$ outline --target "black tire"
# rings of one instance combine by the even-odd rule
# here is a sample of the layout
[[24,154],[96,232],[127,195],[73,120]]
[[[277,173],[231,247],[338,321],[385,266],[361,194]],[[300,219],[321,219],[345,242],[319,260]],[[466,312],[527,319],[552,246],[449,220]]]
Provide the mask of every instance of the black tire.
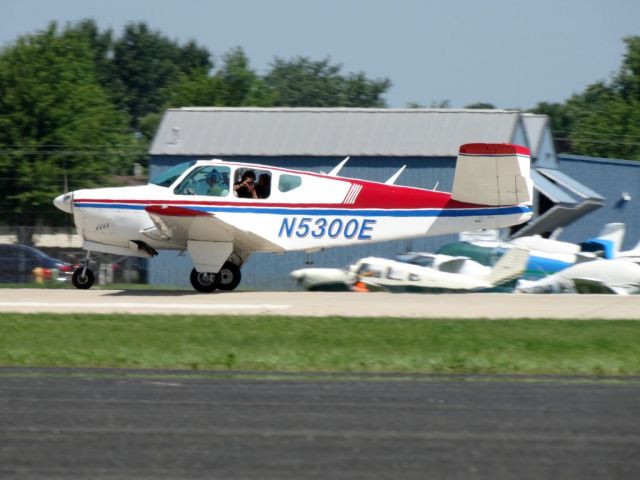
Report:
[[210,293],[214,291],[218,288],[218,283],[219,276],[215,274],[211,273],[202,273],[198,272],[194,267],[190,275],[190,279],[191,283],[195,290],[202,293]]
[[231,291],[235,289],[239,284],[241,280],[241,272],[238,266],[231,262],[227,261],[222,267],[218,274],[218,289],[225,291]]
[[[94,284],[95,278],[93,272],[89,269],[84,270],[85,267],[78,267],[74,272],[72,276],[72,282],[74,286],[78,289],[89,289]],[[83,275],[83,270],[85,271]]]

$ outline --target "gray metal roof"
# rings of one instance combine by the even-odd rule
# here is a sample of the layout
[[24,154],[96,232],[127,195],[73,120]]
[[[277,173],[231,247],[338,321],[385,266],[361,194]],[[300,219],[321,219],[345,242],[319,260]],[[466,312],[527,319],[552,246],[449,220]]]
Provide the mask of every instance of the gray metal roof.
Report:
[[523,128],[520,111],[465,109],[373,109],[351,108],[188,108],[166,110],[150,149],[150,155],[189,155],[218,156],[231,155],[264,156],[298,155],[319,156],[456,156],[460,145],[472,142],[490,142],[507,143],[512,141],[517,130]]
[[531,177],[537,190],[551,200],[554,204],[550,209],[533,219],[515,233],[511,238],[517,238],[522,236],[547,233],[566,226],[577,219],[602,206],[605,200],[601,195],[560,171],[556,169],[542,168],[532,168]]
[[522,118],[524,126],[529,142],[529,149],[530,147],[532,157],[537,157],[543,138],[545,132],[549,125],[549,118],[547,115],[526,113],[522,113]]

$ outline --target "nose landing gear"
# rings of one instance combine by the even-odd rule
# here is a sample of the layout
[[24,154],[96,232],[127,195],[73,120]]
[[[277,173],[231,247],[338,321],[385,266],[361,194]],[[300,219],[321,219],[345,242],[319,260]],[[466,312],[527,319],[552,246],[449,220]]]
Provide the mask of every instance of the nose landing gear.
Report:
[[91,269],[88,268],[89,262],[90,252],[88,252],[83,266],[80,267],[75,270],[72,276],[72,282],[74,286],[78,289],[89,289],[94,283],[95,277]]

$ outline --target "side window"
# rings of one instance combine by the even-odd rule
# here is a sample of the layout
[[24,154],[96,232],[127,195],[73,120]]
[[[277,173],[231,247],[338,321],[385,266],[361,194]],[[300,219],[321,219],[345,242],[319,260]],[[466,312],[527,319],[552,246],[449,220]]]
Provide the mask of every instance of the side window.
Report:
[[299,187],[301,185],[302,181],[301,177],[296,175],[284,174],[280,176],[278,187],[280,192],[287,192]]
[[403,280],[404,276],[403,277],[404,272],[401,270],[396,268],[390,267],[387,274],[387,278],[391,280],[399,280],[397,281]]
[[417,256],[410,260],[408,263],[424,267],[427,267],[432,268],[434,263],[434,259],[431,257],[427,256],[417,255]]
[[174,193],[180,195],[198,195],[220,197],[226,196],[229,192],[230,174],[230,168],[225,166],[212,165],[210,166],[204,166],[195,169],[175,188]]
[[375,278],[382,278],[382,268],[378,266],[372,265],[367,263],[363,263],[357,271],[357,275]]
[[272,173],[266,170],[247,168],[238,168],[235,173],[233,190],[236,196],[240,198],[247,198],[264,199],[269,198],[271,191],[271,183]]

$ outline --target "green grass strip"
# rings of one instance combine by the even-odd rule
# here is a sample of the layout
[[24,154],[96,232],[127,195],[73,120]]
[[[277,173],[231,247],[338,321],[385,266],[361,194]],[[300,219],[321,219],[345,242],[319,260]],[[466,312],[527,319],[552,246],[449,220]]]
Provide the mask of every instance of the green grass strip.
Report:
[[403,319],[198,316],[13,314],[1,314],[0,319],[0,366],[19,366],[100,367],[321,372],[402,372],[612,375],[640,375],[640,322],[619,320],[562,321],[554,320],[427,320]]

